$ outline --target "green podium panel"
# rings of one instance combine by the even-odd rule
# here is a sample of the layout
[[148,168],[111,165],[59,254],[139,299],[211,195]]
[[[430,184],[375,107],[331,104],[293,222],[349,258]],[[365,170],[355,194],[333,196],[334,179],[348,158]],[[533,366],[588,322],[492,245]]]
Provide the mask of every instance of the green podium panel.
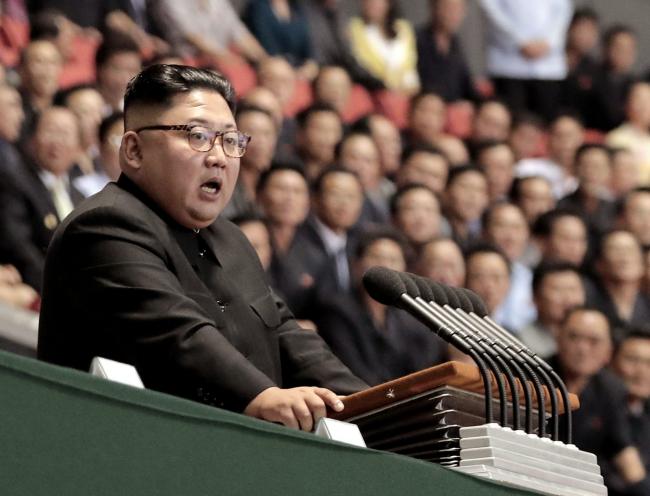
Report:
[[389,453],[356,448],[207,406],[147,390],[139,390],[93,377],[88,374],[51,365],[0,351],[0,494],[9,496],[70,495],[98,496],[137,495],[311,495],[335,496],[426,495],[518,495],[531,494],[454,472],[439,466]]

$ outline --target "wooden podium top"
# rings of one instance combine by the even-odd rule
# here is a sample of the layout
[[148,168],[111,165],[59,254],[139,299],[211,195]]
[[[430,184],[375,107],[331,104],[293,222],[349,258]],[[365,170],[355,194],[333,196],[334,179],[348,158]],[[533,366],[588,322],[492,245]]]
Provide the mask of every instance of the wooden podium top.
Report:
[[[484,392],[483,383],[478,368],[474,365],[455,361],[451,361],[375,386],[363,391],[347,396],[342,400],[345,406],[344,410],[339,413],[329,411],[328,416],[340,420],[345,420],[363,413],[401,401],[444,385],[451,386],[468,391],[480,393]],[[569,394],[571,410],[579,409],[579,401],[577,395]],[[546,400],[546,409],[550,412],[550,396],[548,390],[544,388]],[[561,413],[563,413],[563,405],[559,392],[556,392]],[[496,396],[498,392],[496,382],[492,376],[492,388]],[[534,401],[536,401],[535,389],[531,387]],[[523,395],[519,395],[523,404]],[[523,391],[520,383],[518,388]]]

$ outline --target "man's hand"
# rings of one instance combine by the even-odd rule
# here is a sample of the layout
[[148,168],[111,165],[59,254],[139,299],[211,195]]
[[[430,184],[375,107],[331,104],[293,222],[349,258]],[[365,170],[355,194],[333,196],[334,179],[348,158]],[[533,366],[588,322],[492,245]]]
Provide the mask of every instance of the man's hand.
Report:
[[343,404],[334,392],[324,388],[312,387],[301,387],[289,389],[281,389],[274,386],[263,391],[251,401],[244,411],[244,414],[269,421],[280,423],[290,428],[311,431],[318,419],[326,416],[326,410],[327,406],[338,412],[343,409]]
[[542,40],[534,40],[527,42],[520,46],[520,51],[526,58],[531,59],[537,59],[547,55],[550,51],[550,47],[546,41]]

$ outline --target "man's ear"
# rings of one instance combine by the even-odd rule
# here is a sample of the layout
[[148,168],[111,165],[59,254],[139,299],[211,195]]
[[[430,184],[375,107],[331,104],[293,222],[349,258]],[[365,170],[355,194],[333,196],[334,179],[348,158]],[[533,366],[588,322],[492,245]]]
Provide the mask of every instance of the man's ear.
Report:
[[135,169],[139,169],[142,164],[142,151],[140,145],[139,135],[133,131],[127,131],[123,136],[120,151],[121,160],[130,168]]

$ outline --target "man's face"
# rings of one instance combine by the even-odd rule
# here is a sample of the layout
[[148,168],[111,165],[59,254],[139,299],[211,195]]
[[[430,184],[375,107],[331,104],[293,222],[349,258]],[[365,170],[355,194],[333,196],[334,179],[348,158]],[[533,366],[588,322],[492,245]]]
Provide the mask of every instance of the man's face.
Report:
[[82,133],[83,145],[87,147],[96,144],[98,139],[98,129],[103,117],[105,103],[100,93],[96,89],[88,88],[75,92],[67,98],[66,105],[78,118]]
[[570,375],[582,378],[590,378],[609,362],[612,349],[609,325],[604,315],[598,311],[586,310],[577,310],[572,313],[560,330],[558,338],[558,351],[561,364]]
[[553,224],[549,238],[544,249],[544,257],[550,259],[559,260],[569,262],[577,266],[582,264],[587,248],[587,234],[585,224],[579,219],[572,216],[564,216],[557,219]]
[[421,245],[435,238],[439,234],[440,226],[440,209],[438,201],[434,194],[429,190],[422,188],[416,188],[407,192],[400,198],[395,216],[395,223],[407,238],[410,242]]
[[598,264],[599,271],[604,278],[618,282],[639,282],[643,275],[642,249],[633,234],[623,231],[618,231],[608,235],[602,242],[603,244],[601,259]]
[[518,260],[521,256],[526,248],[529,236],[528,226],[520,210],[516,206],[506,204],[498,207],[492,214],[489,224],[486,226],[488,238],[498,246],[508,257],[511,262]]
[[363,186],[365,191],[374,191],[378,187],[381,176],[379,153],[374,141],[369,136],[357,135],[353,135],[345,140],[342,144],[340,152],[339,162],[343,167],[356,173],[359,177]]
[[585,290],[579,275],[571,270],[564,272],[557,272],[546,275],[541,282],[534,296],[535,303],[538,311],[539,319],[544,323],[558,325],[563,321],[568,311],[574,307],[584,305],[585,301]]
[[333,112],[324,111],[312,114],[308,119],[302,132],[301,147],[308,157],[323,165],[327,165],[333,162],[336,144],[340,141],[342,134],[342,125],[339,117]]
[[437,282],[455,287],[460,287],[464,285],[465,281],[465,262],[461,252],[457,244],[450,240],[446,239],[442,239],[427,244],[423,249],[418,265],[420,274]]
[[447,33],[453,34],[458,31],[465,17],[466,11],[466,5],[465,0],[438,0],[433,2],[434,7],[433,12],[433,17],[437,25]]
[[404,254],[400,245],[392,239],[386,238],[380,238],[372,243],[366,250],[353,267],[354,274],[357,281],[360,281],[364,273],[370,268],[374,266],[382,266],[397,271],[405,271],[406,265]]
[[22,106],[22,102],[19,92],[8,86],[4,86],[0,88],[0,108],[2,108],[2,119],[0,119],[0,138],[10,142],[14,142],[18,139],[24,118],[24,114]]
[[52,97],[58,89],[58,82],[62,67],[62,58],[55,45],[51,42],[42,40],[30,43],[25,50],[24,59],[22,70],[23,84],[29,92],[42,97]]
[[343,113],[349,100],[352,89],[352,82],[347,72],[342,67],[327,67],[322,70],[317,79],[315,88],[316,100],[324,102],[333,106],[339,113]]
[[472,135],[473,140],[477,141],[490,140],[502,141],[507,140],[510,132],[511,121],[511,117],[509,112],[503,104],[496,102],[491,102],[482,106],[479,110],[474,120]]
[[[121,166],[143,190],[178,223],[188,228],[204,228],[213,223],[229,201],[236,183],[239,170],[239,158],[226,157],[220,144],[222,138],[217,138],[214,148],[206,153],[191,149],[186,131],[170,131],[149,130],[138,133],[127,131],[123,139],[121,150]],[[174,96],[171,105],[163,110],[147,109],[135,117],[133,127],[152,125],[187,125],[198,124],[216,131],[236,130],[234,117],[224,98],[215,91],[198,89]]]
[[449,167],[446,160],[440,155],[422,151],[411,154],[398,173],[398,184],[403,185],[410,183],[421,183],[428,187],[437,194],[442,194],[447,181]]
[[576,173],[579,180],[581,189],[587,194],[591,196],[600,196],[608,189],[610,181],[611,169],[611,163],[608,154],[603,150],[595,148],[582,153],[576,162]]
[[410,129],[416,137],[429,144],[433,144],[444,128],[446,117],[446,107],[444,101],[440,98],[434,95],[428,95],[419,99],[412,111],[410,117]]
[[242,167],[254,170],[259,173],[269,168],[271,164],[275,151],[278,135],[276,126],[272,118],[264,113],[256,111],[247,111],[239,116],[237,122],[239,130],[247,134],[252,138],[247,148],[245,156],[242,159]]
[[453,182],[447,189],[446,195],[449,208],[452,214],[464,222],[470,222],[479,219],[488,203],[487,183],[485,177],[480,173],[473,171],[469,171],[456,178]]
[[477,293],[485,302],[490,313],[494,312],[503,302],[507,295],[510,284],[510,279],[508,267],[505,261],[501,256],[495,253],[487,252],[479,252],[470,256],[466,263],[467,267],[466,287]]
[[379,151],[383,175],[392,175],[400,168],[400,158],[402,151],[402,145],[400,133],[396,126],[388,119],[380,115],[371,116],[370,124],[371,132]]
[[513,153],[509,146],[505,145],[499,145],[488,149],[483,152],[480,157],[480,165],[485,172],[488,183],[489,194],[491,200],[496,200],[507,196],[509,192],[513,179],[515,158]]
[[619,198],[640,185],[640,163],[636,156],[626,149],[620,149],[613,155],[612,160],[610,188],[611,192],[615,198]]
[[356,223],[360,215],[363,202],[363,193],[361,185],[356,177],[348,173],[335,172],[327,175],[323,180],[320,191],[315,199],[315,209],[320,220],[331,229],[346,231]]
[[646,127],[650,126],[650,84],[646,83],[636,83],[630,91],[626,106],[626,112],[628,120],[634,124],[641,127]]
[[299,173],[291,170],[279,170],[270,176],[261,194],[260,201],[266,215],[271,223],[296,227],[304,221],[308,213],[309,205],[309,193],[306,181]]
[[614,358],[613,365],[616,371],[624,381],[630,395],[637,399],[646,400],[650,398],[650,339],[631,337],[622,342]]
[[523,212],[529,225],[532,225],[538,217],[554,208],[556,202],[549,182],[545,178],[531,178],[523,180],[520,186],[520,194],[519,205]]
[[637,54],[637,46],[636,39],[631,33],[621,33],[613,37],[606,49],[606,58],[610,66],[617,72],[623,73],[630,71],[636,60]]
[[644,191],[632,193],[626,203],[623,214],[623,220],[626,228],[628,229],[638,238],[642,245],[650,245],[650,193]]
[[568,116],[563,116],[554,121],[550,129],[549,136],[549,155],[555,160],[563,165],[572,163],[577,150],[583,142],[584,138],[584,130],[578,121]]
[[97,78],[107,102],[111,104],[116,101],[121,101],[125,92],[128,82],[141,71],[141,60],[139,54],[125,51],[113,54],[105,63],[103,66],[98,68]]
[[80,150],[78,122],[75,116],[70,110],[59,107],[53,107],[44,111],[39,120],[33,139],[33,149],[36,160],[40,167],[58,176],[67,173],[74,164]]
[[280,57],[270,57],[261,64],[258,73],[259,85],[269,89],[277,98],[284,109],[289,104],[294,96],[294,92],[296,81],[296,76],[295,72],[289,63],[284,59]]

